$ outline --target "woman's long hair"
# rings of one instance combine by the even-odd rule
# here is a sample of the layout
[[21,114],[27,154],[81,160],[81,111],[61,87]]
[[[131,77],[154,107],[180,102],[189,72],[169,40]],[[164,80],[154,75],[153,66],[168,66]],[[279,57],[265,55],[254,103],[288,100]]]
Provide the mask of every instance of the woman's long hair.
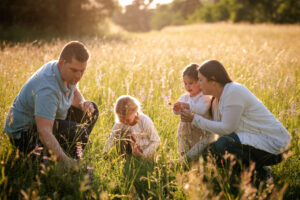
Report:
[[204,76],[206,77],[208,81],[215,81],[219,83],[224,86],[226,84],[232,82],[232,81],[229,76],[223,65],[218,61],[216,60],[209,60],[202,63],[199,68],[199,72]]

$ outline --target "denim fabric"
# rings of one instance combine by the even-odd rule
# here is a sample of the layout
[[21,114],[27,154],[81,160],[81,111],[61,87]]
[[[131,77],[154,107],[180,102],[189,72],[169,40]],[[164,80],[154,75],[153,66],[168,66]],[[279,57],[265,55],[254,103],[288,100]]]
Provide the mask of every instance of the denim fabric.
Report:
[[[68,111],[67,118],[64,120],[56,119],[54,122],[53,133],[59,143],[64,150],[69,155],[74,158],[78,158],[77,150],[79,145],[82,150],[83,150],[88,141],[88,138],[98,118],[99,112],[97,105],[92,101],[95,109],[94,113],[90,116],[83,112],[79,109],[75,107],[71,106]],[[26,154],[30,153],[36,146],[42,146],[42,144],[39,140],[36,126],[33,126],[29,131],[21,133],[21,139],[16,139],[10,138],[11,142],[22,152]]]
[[264,173],[263,166],[267,166],[276,164],[282,161],[282,154],[276,155],[267,152],[262,150],[260,150],[248,145],[242,145],[238,137],[235,133],[231,134],[227,135],[221,137],[215,142],[210,145],[203,153],[204,159],[210,153],[216,158],[218,166],[225,163],[220,161],[222,160],[224,161],[223,157],[226,151],[227,152],[235,156],[241,163],[244,167],[249,167],[250,163],[253,162],[255,163],[255,169],[256,171]]

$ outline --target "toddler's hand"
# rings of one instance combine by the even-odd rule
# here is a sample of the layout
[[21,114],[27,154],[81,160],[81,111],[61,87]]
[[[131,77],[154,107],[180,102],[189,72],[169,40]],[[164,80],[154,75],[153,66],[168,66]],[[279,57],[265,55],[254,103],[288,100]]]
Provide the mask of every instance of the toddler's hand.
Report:
[[132,149],[132,154],[138,156],[143,157],[142,149],[136,144],[132,144],[134,145],[131,145]]
[[136,155],[142,155],[143,152],[140,146],[136,144],[136,142],[133,136],[130,136],[130,143],[132,151],[133,154]]
[[181,106],[182,110],[189,110],[190,108],[189,104],[187,103],[181,102]]
[[183,103],[179,102],[176,102],[173,106],[173,110],[177,112],[179,112],[183,110],[182,106],[180,105]]

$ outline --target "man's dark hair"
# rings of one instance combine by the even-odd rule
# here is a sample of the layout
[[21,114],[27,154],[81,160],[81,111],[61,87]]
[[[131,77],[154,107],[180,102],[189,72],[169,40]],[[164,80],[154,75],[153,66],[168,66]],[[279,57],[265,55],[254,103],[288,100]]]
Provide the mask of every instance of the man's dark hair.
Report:
[[65,45],[60,54],[59,59],[65,60],[67,63],[71,63],[73,58],[82,63],[86,62],[89,58],[89,53],[86,47],[81,42],[77,41],[71,41]]

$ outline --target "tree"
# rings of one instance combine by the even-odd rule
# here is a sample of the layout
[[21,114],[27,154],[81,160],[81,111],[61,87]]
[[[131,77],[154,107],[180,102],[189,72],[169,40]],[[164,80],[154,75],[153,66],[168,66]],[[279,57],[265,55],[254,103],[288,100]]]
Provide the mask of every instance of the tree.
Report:
[[140,32],[149,31],[150,29],[151,10],[149,8],[150,4],[154,1],[153,0],[149,0],[147,3],[143,0],[134,0],[132,4],[125,7],[125,12],[123,13],[119,11],[114,17],[114,22],[122,26],[125,30],[132,31]]
[[151,28],[160,30],[161,29],[166,26],[171,25],[179,25],[184,24],[184,20],[180,12],[178,11],[176,12],[172,11],[171,6],[167,4],[165,5],[158,5],[156,9],[154,11],[150,22]]
[[179,11],[184,18],[185,19],[187,19],[189,15],[193,14],[195,11],[196,10],[201,8],[202,6],[202,4],[200,0],[174,0],[172,4],[171,3],[173,12],[177,12]]
[[30,30],[42,30],[64,34],[79,33],[96,28],[97,24],[106,17],[110,16],[115,7],[113,0],[0,0],[0,26],[7,28],[14,26],[20,26]]

